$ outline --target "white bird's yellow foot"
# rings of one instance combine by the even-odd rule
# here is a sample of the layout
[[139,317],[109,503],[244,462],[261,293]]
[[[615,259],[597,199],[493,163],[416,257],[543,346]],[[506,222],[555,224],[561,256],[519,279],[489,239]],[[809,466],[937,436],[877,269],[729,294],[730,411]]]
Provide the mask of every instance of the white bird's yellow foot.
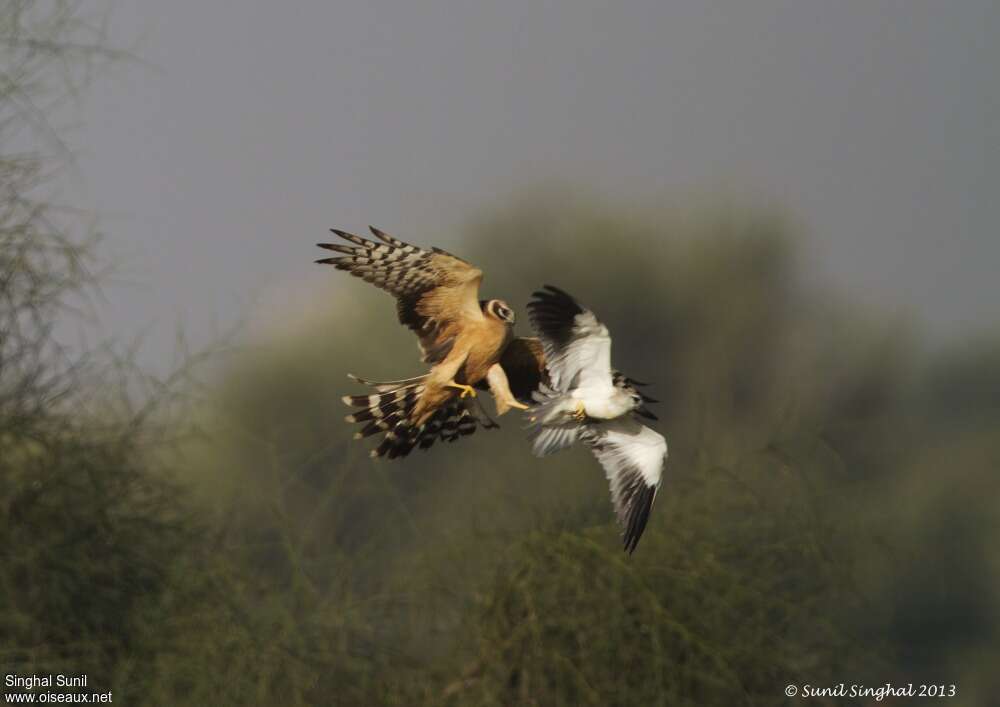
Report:
[[574,420],[578,422],[582,422],[586,420],[587,415],[583,401],[577,401],[576,406],[574,411],[571,415]]
[[453,382],[448,384],[448,387],[456,388],[462,391],[460,397],[463,399],[469,396],[476,397],[477,393],[475,389],[471,386],[464,384],[457,383]]

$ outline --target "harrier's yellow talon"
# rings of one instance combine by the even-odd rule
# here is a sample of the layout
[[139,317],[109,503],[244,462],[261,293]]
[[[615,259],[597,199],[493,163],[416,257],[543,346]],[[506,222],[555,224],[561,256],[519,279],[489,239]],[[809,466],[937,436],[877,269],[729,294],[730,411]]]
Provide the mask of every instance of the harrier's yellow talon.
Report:
[[583,401],[577,401],[575,409],[572,415],[573,419],[579,422],[583,422],[587,418],[585,407]]
[[508,403],[511,407],[518,409],[524,410],[528,410],[530,406],[523,404],[518,401],[512,401]]
[[469,396],[476,397],[477,393],[475,389],[471,386],[464,384],[456,383],[452,383],[448,386],[458,389],[462,391],[460,396],[461,400]]

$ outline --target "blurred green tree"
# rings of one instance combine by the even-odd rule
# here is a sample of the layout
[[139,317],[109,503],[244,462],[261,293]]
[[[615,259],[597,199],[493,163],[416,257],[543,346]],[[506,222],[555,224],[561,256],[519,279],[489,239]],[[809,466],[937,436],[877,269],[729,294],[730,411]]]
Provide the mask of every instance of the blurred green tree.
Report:
[[128,661],[142,631],[132,620],[135,610],[163,591],[169,578],[169,558],[192,540],[178,487],[150,470],[144,456],[165,429],[150,417],[154,409],[172,397],[172,387],[135,374],[127,359],[111,352],[75,352],[60,345],[53,332],[59,318],[85,304],[96,283],[96,234],[81,213],[50,200],[48,186],[52,177],[69,166],[71,157],[54,124],[64,102],[82,89],[101,66],[125,56],[107,45],[100,16],[86,17],[78,3],[13,0],[0,6],[0,443],[0,654],[7,674],[92,673],[97,689],[107,689],[119,666]]

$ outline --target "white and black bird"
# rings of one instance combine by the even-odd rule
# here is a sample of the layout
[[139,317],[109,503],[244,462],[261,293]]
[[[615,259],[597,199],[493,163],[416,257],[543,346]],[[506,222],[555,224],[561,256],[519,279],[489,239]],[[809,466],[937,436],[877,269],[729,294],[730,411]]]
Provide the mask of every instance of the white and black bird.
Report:
[[542,343],[549,380],[534,395],[535,405],[527,412],[534,455],[544,456],[568,447],[578,440],[589,447],[604,469],[610,484],[612,504],[623,534],[624,548],[629,554],[633,552],[647,524],[651,508],[660,484],[667,453],[666,438],[639,421],[638,417],[657,419],[646,407],[646,403],[656,401],[640,393],[637,387],[643,385],[614,370],[611,365],[611,335],[595,315],[562,290],[547,284],[543,290],[535,292],[528,308],[530,319]]

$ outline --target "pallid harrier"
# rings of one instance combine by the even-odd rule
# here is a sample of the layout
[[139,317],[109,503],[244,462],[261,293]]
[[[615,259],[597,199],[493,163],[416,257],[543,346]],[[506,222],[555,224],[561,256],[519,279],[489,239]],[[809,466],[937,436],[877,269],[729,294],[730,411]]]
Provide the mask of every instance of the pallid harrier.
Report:
[[638,392],[637,386],[643,385],[612,369],[610,360],[611,338],[607,329],[591,311],[580,306],[569,294],[548,285],[544,290],[536,292],[528,306],[530,318],[541,339],[549,380],[534,395],[535,404],[528,413],[534,454],[544,456],[569,446],[579,439],[589,448],[603,467],[610,483],[612,504],[623,534],[624,548],[629,554],[633,552],[646,526],[667,456],[667,445],[664,437],[638,421],[636,415],[656,420],[644,403],[656,401]]
[[486,428],[497,427],[493,420],[479,418],[471,404],[477,389],[490,389],[501,415],[513,407],[527,409],[519,399],[529,401],[543,374],[539,340],[513,337],[514,313],[504,301],[497,299],[480,301],[478,292],[483,276],[482,270],[439,248],[427,250],[403,242],[371,226],[376,242],[338,230],[331,231],[353,245],[322,243],[318,246],[342,255],[315,261],[342,269],[396,296],[398,320],[417,334],[423,362],[432,364],[429,374],[396,381],[376,382],[350,376],[376,390],[372,395],[344,396],[345,403],[360,409],[345,418],[352,423],[367,423],[354,437],[359,438],[384,432],[386,436],[371,456],[393,458],[407,455],[414,447],[429,448],[436,440],[453,441],[476,430],[479,424]]

